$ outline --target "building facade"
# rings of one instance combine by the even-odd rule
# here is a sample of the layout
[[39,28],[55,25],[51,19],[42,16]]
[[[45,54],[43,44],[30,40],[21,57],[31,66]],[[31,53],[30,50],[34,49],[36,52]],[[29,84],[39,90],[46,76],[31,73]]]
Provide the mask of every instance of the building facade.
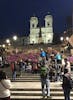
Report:
[[41,27],[39,27],[39,22],[37,17],[31,17],[30,20],[30,35],[29,33],[30,44],[34,44],[43,43],[52,43],[53,41],[53,33],[54,35],[53,30],[53,19],[52,15],[48,15],[50,14],[46,15],[44,19],[45,23],[44,27],[39,28]]

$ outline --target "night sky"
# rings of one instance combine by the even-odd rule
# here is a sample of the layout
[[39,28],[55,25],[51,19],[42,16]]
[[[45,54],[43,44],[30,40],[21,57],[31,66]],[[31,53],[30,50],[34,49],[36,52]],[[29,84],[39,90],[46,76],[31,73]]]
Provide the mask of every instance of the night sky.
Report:
[[39,25],[41,28],[44,24],[44,19],[45,15],[47,15],[49,11],[52,16],[53,14],[53,18],[54,32],[55,34],[59,34],[63,33],[64,29],[65,31],[67,27],[66,26],[66,18],[67,16],[71,16],[72,15],[73,7],[73,0],[0,0],[0,38],[12,36],[14,34],[18,34],[16,35],[23,36],[29,34],[29,25],[30,17],[35,15],[36,16],[39,18]]

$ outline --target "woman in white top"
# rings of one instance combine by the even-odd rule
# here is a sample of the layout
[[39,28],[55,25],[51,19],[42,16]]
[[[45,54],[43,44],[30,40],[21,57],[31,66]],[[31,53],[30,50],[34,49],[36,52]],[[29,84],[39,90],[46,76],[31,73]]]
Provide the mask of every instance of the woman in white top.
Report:
[[0,100],[10,100],[10,92],[11,82],[7,77],[6,73],[4,71],[0,70]]

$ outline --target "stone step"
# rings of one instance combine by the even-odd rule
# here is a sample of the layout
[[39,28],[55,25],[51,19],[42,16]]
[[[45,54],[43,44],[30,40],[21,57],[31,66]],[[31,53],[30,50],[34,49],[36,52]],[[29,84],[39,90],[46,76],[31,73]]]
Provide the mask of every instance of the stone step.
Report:
[[[32,95],[37,96],[42,96],[42,91],[11,91],[11,95],[17,95],[24,96],[22,95],[29,96],[34,96]],[[63,96],[63,91],[62,90],[60,91],[53,91],[51,90],[50,94],[51,92],[51,96]],[[71,91],[71,96],[73,96],[73,91]]]
[[[14,82],[12,82],[12,88],[11,89],[41,89],[41,82],[38,82],[36,83],[36,82],[34,82],[32,83],[32,82],[16,82],[14,81]],[[58,88],[63,88],[61,87],[62,82],[50,82],[50,86],[51,88],[55,88],[58,89]],[[57,88],[56,88],[57,87]]]
[[[37,78],[35,74],[35,76],[31,75],[30,76],[26,75],[24,76],[22,76],[18,78],[16,78],[16,80],[12,82],[11,95],[11,100],[43,100],[42,97],[42,93],[41,90],[42,92],[41,87],[40,77],[38,74]],[[63,90],[62,89],[62,85],[61,87],[62,82],[51,82],[50,84],[51,96],[52,98],[50,99],[55,100],[64,100]],[[73,100],[73,89],[71,92],[71,100]],[[47,98],[44,99],[47,100]]]
[[11,78],[10,78],[13,83],[13,81],[18,82],[40,82],[40,76],[35,76],[37,75],[33,76],[29,75],[31,76],[24,76],[18,77],[14,80]]
[[[16,82],[12,82],[17,84],[14,85],[15,86],[15,88],[11,88],[11,98],[12,100],[44,100],[42,99],[42,92],[41,92],[41,88],[39,82],[38,85],[35,86],[35,87],[32,87],[33,86],[32,84],[30,86],[28,85],[28,83],[30,84],[31,82],[30,83],[29,82],[23,82],[29,86],[27,88],[26,85],[23,87],[23,86],[21,86],[23,83],[21,84],[21,83],[19,83],[21,87],[22,88],[18,87],[17,83]],[[64,100],[63,91],[61,85],[60,85],[61,83],[56,82],[54,83],[54,82],[50,84],[51,87],[50,87],[51,88],[51,96],[52,96],[52,100]],[[71,91],[71,100],[73,100],[73,90]],[[35,85],[35,82],[33,83]],[[15,85],[17,85],[17,87]],[[58,87],[56,88],[56,86]],[[46,98],[46,100],[48,99]],[[31,88],[32,87],[32,88]],[[59,99],[60,98],[60,99]]]
[[[35,82],[39,82],[40,79],[40,74],[32,74],[32,73],[22,73],[22,76],[17,76],[16,80],[14,81],[19,82],[20,79],[21,82],[24,81],[24,82],[29,82],[30,79],[30,82],[33,82],[33,79]],[[73,72],[71,73],[71,76],[73,80]],[[12,80],[12,79],[11,79]],[[32,80],[32,81],[31,81]]]
[[13,83],[13,81],[18,82],[40,82],[40,75],[38,74],[24,73],[24,75],[20,76],[19,76],[14,80],[11,78],[10,78]]
[[[16,78],[16,80],[40,80],[40,77],[36,78],[37,77],[33,78],[35,77],[18,77],[20,78]],[[11,79],[12,79],[12,78],[11,77]]]
[[11,80],[11,82],[40,82],[40,80],[35,80],[29,79],[31,80],[25,79],[27,80],[23,79],[25,80],[19,80],[15,79],[17,80]]
[[[39,74],[26,73],[22,73],[22,76],[17,76],[16,80],[12,81],[11,96],[11,100],[44,100],[42,98],[41,85],[40,78]],[[52,82],[50,83],[51,95],[51,99],[54,100],[64,100],[63,92],[61,84],[63,83],[61,82]],[[73,89],[71,92],[71,100],[73,100]],[[72,72],[72,76],[73,78],[73,74]],[[47,98],[44,99],[47,100]]]
[[[11,89],[11,91],[20,91],[27,92],[25,91],[33,92],[31,91],[35,92],[36,90],[36,92],[41,91],[42,91],[42,90],[38,88],[39,89],[35,88],[35,89],[30,88],[28,89]],[[54,92],[55,91],[57,91],[60,92],[64,90],[60,89],[51,88],[50,90]],[[72,91],[73,91],[73,90],[72,89]]]
[[40,76],[19,76],[21,77],[17,77],[20,78],[40,78]]
[[[41,97],[43,96],[11,96],[11,100],[45,100]],[[64,100],[64,96],[51,96],[51,99],[48,100]],[[73,100],[73,96],[69,97],[72,99],[70,100]],[[44,99],[47,100],[47,97]]]
[[11,96],[11,100],[42,100],[42,96]]
[[36,77],[40,76],[40,74],[36,74],[28,73],[22,73],[22,74],[21,78],[23,76],[24,77],[26,76],[29,77],[27,76],[31,77],[29,76],[33,77],[31,76]]

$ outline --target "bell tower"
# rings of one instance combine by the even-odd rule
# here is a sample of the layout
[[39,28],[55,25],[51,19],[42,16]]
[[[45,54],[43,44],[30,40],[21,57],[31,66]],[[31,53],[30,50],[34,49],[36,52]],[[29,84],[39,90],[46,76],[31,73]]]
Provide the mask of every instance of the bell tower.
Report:
[[44,21],[45,19],[45,24],[44,28],[41,29],[42,35],[42,39],[44,42],[45,43],[52,43],[53,39],[53,19],[52,15],[49,14],[45,16]]
[[30,44],[34,44],[38,43],[39,35],[38,20],[38,18],[34,16],[35,17],[31,17],[30,20]]
[[45,27],[52,27],[53,19],[52,21],[52,16],[50,15],[46,15],[45,18]]
[[33,27],[34,29],[37,28],[38,22],[38,18],[36,17],[31,17],[30,22],[30,26],[31,30]]

